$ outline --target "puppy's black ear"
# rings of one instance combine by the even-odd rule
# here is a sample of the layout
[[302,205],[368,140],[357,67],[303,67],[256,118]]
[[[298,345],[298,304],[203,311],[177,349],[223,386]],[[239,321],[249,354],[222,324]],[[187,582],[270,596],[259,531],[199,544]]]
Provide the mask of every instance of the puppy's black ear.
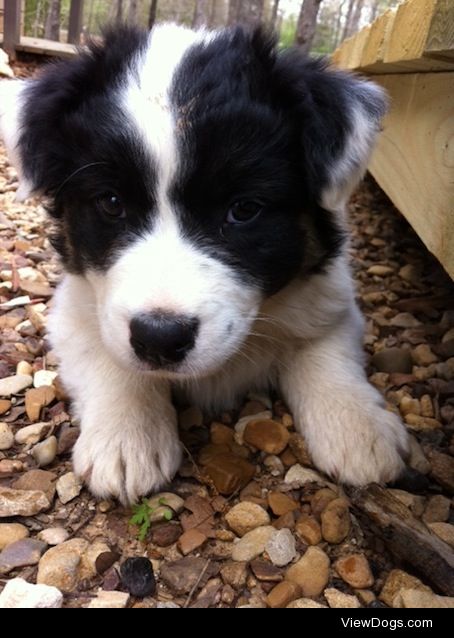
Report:
[[301,146],[302,167],[305,178],[305,186],[322,206],[330,210],[341,210],[365,171],[378,133],[381,128],[381,120],[387,109],[386,93],[376,85],[351,74],[336,70],[324,59],[308,59],[294,49],[279,54],[276,60],[273,83],[275,99],[281,100],[294,123]]

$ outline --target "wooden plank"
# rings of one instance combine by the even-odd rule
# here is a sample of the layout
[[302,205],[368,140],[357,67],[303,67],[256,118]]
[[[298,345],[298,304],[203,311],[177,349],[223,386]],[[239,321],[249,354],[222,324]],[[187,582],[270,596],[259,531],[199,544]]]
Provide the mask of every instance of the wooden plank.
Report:
[[79,45],[80,43],[80,37],[82,32],[83,20],[84,0],[71,0],[69,20],[68,39],[68,43]]
[[393,27],[384,57],[384,62],[387,63],[418,60],[423,56],[434,12],[437,6],[438,0],[411,0],[399,6],[396,13],[393,23]]
[[381,187],[405,216],[431,252],[437,257],[450,275],[454,278],[454,72],[440,73],[376,76],[375,80],[382,84],[389,92],[392,102],[392,108],[384,123],[384,130],[370,164],[370,170]]
[[454,60],[454,5],[453,0],[439,0],[436,13],[434,14],[425,48],[426,55]]
[[9,56],[11,61],[14,61],[16,57],[16,47],[20,39],[21,27],[21,4],[20,0],[4,0],[4,32],[3,47]]
[[370,28],[369,38],[364,47],[360,65],[362,67],[366,67],[383,61],[386,48],[391,33],[394,20],[396,13],[396,9],[389,9],[372,24]]
[[[23,36],[16,48],[17,51],[22,51],[31,53],[65,58],[69,58],[73,57],[77,54],[77,50],[75,46],[70,44],[62,43],[44,39],[27,37]],[[0,46],[3,42],[3,37],[0,33]]]

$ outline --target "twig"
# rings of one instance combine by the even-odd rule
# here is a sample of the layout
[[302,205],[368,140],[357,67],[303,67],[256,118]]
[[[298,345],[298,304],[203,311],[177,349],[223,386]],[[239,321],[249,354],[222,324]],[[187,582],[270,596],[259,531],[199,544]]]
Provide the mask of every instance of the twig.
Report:
[[199,576],[197,580],[192,588],[184,605],[183,608],[188,608],[189,604],[190,604],[195,592],[199,586],[211,563],[211,559],[208,559]]

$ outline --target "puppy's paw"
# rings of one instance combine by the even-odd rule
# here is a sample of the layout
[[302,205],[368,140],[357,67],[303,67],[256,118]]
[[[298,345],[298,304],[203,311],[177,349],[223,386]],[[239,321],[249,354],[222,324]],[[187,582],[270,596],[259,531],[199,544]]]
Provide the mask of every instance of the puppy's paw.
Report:
[[328,433],[325,428],[319,438],[312,437],[311,451],[314,462],[319,468],[343,483],[356,486],[364,485],[372,482],[385,483],[395,480],[404,470],[405,464],[403,458],[408,452],[408,435],[402,422],[398,416],[377,405],[374,409],[361,410],[358,406],[342,414],[342,420],[338,417],[335,425]]
[[95,496],[103,499],[115,497],[125,505],[136,503],[145,495],[158,490],[171,481],[179,468],[181,462],[182,452],[180,443],[173,428],[162,425],[158,427],[143,427],[137,428],[119,427],[115,432],[103,433],[101,428],[86,428],[81,434],[74,448],[73,457],[74,471],[81,477]]

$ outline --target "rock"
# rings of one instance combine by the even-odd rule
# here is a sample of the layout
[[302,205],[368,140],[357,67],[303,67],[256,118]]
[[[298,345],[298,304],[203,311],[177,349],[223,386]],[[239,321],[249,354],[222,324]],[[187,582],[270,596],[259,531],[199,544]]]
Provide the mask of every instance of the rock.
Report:
[[50,502],[44,493],[40,491],[24,491],[16,490],[0,486],[0,518],[16,516],[32,516],[50,508]]
[[56,485],[56,490],[59,498],[62,504],[65,504],[71,501],[79,495],[82,490],[83,486],[83,481],[72,472],[70,472],[58,478]]
[[311,498],[311,506],[312,512],[314,516],[319,517],[324,510],[331,501],[338,498],[338,494],[332,490],[328,488],[324,488],[315,492]]
[[15,440],[17,444],[21,445],[25,444],[29,446],[37,443],[46,437],[50,433],[53,428],[52,423],[46,423],[42,422],[40,423],[36,423],[22,428],[17,431],[15,436]]
[[228,496],[245,487],[251,480],[255,474],[255,466],[244,459],[232,454],[225,453],[218,456],[209,464],[204,468],[220,494]]
[[27,375],[16,375],[0,379],[0,396],[4,398],[8,398],[12,396],[20,393],[27,388],[31,386],[33,381],[31,376]]
[[421,322],[416,319],[413,315],[407,312],[404,312],[397,315],[390,320],[390,324],[393,326],[406,329],[411,328],[415,328],[421,325]]
[[430,418],[417,415],[413,414],[407,414],[404,419],[406,424],[413,430],[418,431],[430,431],[441,428],[442,424],[434,418]]
[[305,514],[303,514],[296,523],[295,531],[298,537],[307,545],[318,545],[322,540],[321,528],[317,520],[312,516]]
[[301,589],[297,584],[290,581],[284,581],[276,585],[268,595],[266,601],[267,605],[271,608],[285,608],[292,602],[298,598],[301,594]]
[[0,609],[14,608],[18,609],[31,608],[61,608],[63,603],[63,595],[58,589],[44,585],[33,585],[20,578],[16,578],[8,582],[0,595]]
[[14,444],[14,435],[10,426],[6,423],[0,423],[0,451],[5,450],[9,450]]
[[0,462],[0,476],[8,476],[12,474],[16,474],[22,472],[25,466],[21,461],[16,460],[2,459]]
[[289,447],[291,451],[296,458],[298,463],[304,466],[312,466],[312,460],[310,455],[308,451],[307,444],[303,436],[297,433],[290,434]]
[[434,407],[430,395],[423,395],[420,399],[421,414],[423,417],[427,417],[432,418],[435,416],[434,411]]
[[268,502],[265,496],[266,490],[262,490],[260,484],[252,480],[245,488],[241,490],[240,495],[240,499],[243,503],[244,501],[255,503],[259,505],[264,509],[268,509]]
[[160,576],[162,581],[172,590],[179,594],[188,594],[198,582],[203,572],[204,576],[200,583],[200,587],[219,571],[215,563],[208,563],[207,559],[191,557],[186,557],[173,562],[164,562],[161,566]]
[[441,608],[454,608],[454,597],[438,596],[432,592],[428,592],[417,590],[408,589],[401,592],[400,597],[401,607],[406,608],[422,609],[424,608],[428,609]]
[[203,427],[204,421],[203,414],[199,407],[193,406],[183,411],[178,415],[179,425],[182,430],[188,430],[194,427]]
[[230,427],[218,422],[213,422],[210,427],[211,443],[215,445],[229,445],[233,443],[234,437],[234,430]]
[[412,354],[413,360],[415,365],[426,367],[434,363],[438,363],[438,358],[432,351],[429,345],[425,344],[421,344],[412,349]]
[[25,538],[8,545],[0,554],[0,574],[7,574],[14,569],[26,566],[37,565],[47,546],[46,544],[36,539]]
[[272,523],[275,529],[288,529],[293,530],[295,527],[295,512],[289,512],[281,516]]
[[313,470],[305,468],[298,464],[297,464],[289,469],[284,479],[285,483],[290,484],[298,488],[308,483],[314,482],[315,483],[326,484],[326,480],[323,479],[322,476]]
[[58,373],[53,371],[47,370],[39,370],[34,374],[33,382],[34,388],[48,387],[53,385],[54,380],[58,377]]
[[418,590],[432,595],[432,591],[429,587],[425,586],[419,579],[399,569],[393,569],[389,574],[380,593],[379,599],[390,607],[397,608],[401,608],[403,605],[401,598],[401,593],[406,590]]
[[180,606],[175,603],[171,602],[158,602],[156,608],[159,609],[169,608],[176,609],[180,609]]
[[393,274],[394,272],[393,268],[383,265],[377,264],[372,266],[367,269],[367,274],[374,276],[382,277],[386,277]]
[[158,546],[163,548],[168,547],[174,544],[179,539],[183,532],[182,528],[179,524],[170,523],[158,526],[152,529],[152,542]]
[[196,528],[207,536],[212,534],[214,523],[214,511],[208,499],[197,495],[192,495],[185,500],[184,507],[191,512],[191,514],[185,513],[181,516],[180,521],[184,531]]
[[399,271],[399,276],[404,280],[410,283],[415,284],[419,284],[421,280],[421,276],[422,274],[421,269],[419,266],[412,264],[405,264]]
[[69,427],[62,430],[58,440],[58,448],[57,452],[59,456],[71,452],[80,434],[79,428],[75,427]]
[[285,469],[283,463],[279,457],[275,455],[268,455],[263,461],[263,465],[268,471],[271,475],[276,477],[284,475]]
[[410,350],[392,347],[394,348],[387,348],[374,354],[371,360],[372,365],[376,368],[378,372],[410,374],[413,368],[413,362]]
[[91,600],[87,608],[90,609],[102,608],[113,609],[122,609],[126,608],[129,602],[130,596],[128,593],[113,591],[107,591],[100,589],[97,594],[96,598]]
[[17,490],[34,491],[43,491],[51,504],[55,495],[57,477],[54,473],[42,470],[30,470],[17,479],[12,485],[13,488]]
[[39,467],[45,467],[49,465],[54,461],[57,454],[58,443],[55,436],[51,436],[40,443],[35,445],[32,450],[32,454]]
[[399,410],[403,417],[409,414],[420,415],[420,404],[418,400],[405,395],[402,398],[399,404]]
[[424,510],[424,498],[420,496],[398,489],[389,489],[390,493],[407,507],[411,510],[414,515],[419,518],[422,514]]
[[289,512],[299,509],[299,504],[293,499],[286,494],[279,492],[270,492],[268,495],[268,502],[271,509],[273,513],[277,516],[281,516],[286,514]]
[[237,535],[241,537],[256,528],[268,525],[270,524],[270,518],[267,512],[260,506],[254,503],[245,501],[247,502],[241,502],[233,507],[226,515],[225,518],[229,526]]
[[247,578],[247,562],[228,562],[223,565],[221,569],[221,576],[225,584],[230,586],[236,590],[243,588],[246,584]]
[[367,559],[364,554],[354,554],[342,557],[337,560],[334,566],[336,571],[343,580],[353,588],[360,589],[366,589],[373,586],[374,582],[374,578]]
[[428,527],[440,538],[446,543],[453,547],[454,547],[454,525],[448,523],[442,522],[436,522],[432,523],[428,523]]
[[10,410],[12,403],[11,405],[11,401],[2,399],[0,399],[0,416],[6,413]]
[[269,454],[276,455],[284,451],[288,444],[290,436],[288,430],[281,424],[275,421],[269,420],[257,420],[248,422],[244,431],[243,438],[245,442],[254,447]]
[[287,607],[289,609],[306,608],[304,609],[311,608],[328,608],[324,605],[320,604],[309,598],[301,598],[290,603]]
[[288,565],[296,556],[296,546],[295,539],[290,530],[286,529],[276,530],[267,543],[265,549],[273,565],[280,567]]
[[302,558],[288,569],[285,576],[286,580],[294,582],[300,586],[304,597],[318,597],[325,588],[329,578],[330,560],[326,553],[318,547],[310,546]]
[[438,483],[452,494],[454,494],[454,458],[435,450],[431,450],[427,452],[427,457],[431,464],[431,469],[430,474]]
[[272,419],[272,414],[270,410],[266,410],[258,414],[245,416],[239,419],[234,428],[235,430],[235,440],[239,445],[243,445],[244,441],[243,439],[244,431],[249,422],[253,421],[268,420]]
[[7,523],[0,523],[0,552],[6,547],[18,541],[26,538],[29,536],[29,532],[27,528],[23,525],[19,524]]
[[66,529],[59,527],[54,528],[49,528],[41,531],[38,535],[39,540],[44,541],[47,545],[52,546],[60,545],[69,539],[69,533]]
[[334,588],[327,588],[324,592],[324,596],[327,601],[330,608],[360,608],[361,606],[359,601],[356,596],[346,594]]
[[430,497],[427,503],[422,517],[425,523],[431,523],[444,522],[448,521],[450,515],[451,501],[442,495],[435,495]]
[[28,418],[33,422],[39,421],[42,409],[50,405],[56,399],[56,390],[51,386],[44,386],[27,390],[25,397],[25,407]]
[[153,569],[150,559],[143,557],[129,558],[121,565],[120,570],[121,581],[123,585],[132,596],[139,598],[144,598],[153,595],[156,589],[156,583]]
[[178,541],[178,546],[182,554],[185,556],[198,549],[204,545],[208,539],[206,535],[201,532],[196,528],[194,528],[187,531],[182,534]]
[[271,526],[266,526],[262,527],[259,527],[249,532],[240,539],[234,546],[232,552],[232,560],[240,562],[248,562],[256,558],[264,552],[267,544],[270,539],[276,532],[275,528]]
[[257,559],[252,561],[250,565],[252,571],[256,579],[261,581],[268,582],[281,582],[283,578],[281,570],[269,562],[265,560],[261,559]]
[[338,499],[330,501],[321,515],[321,528],[323,539],[330,543],[339,544],[349,535],[351,524],[348,503],[339,497]]
[[414,436],[410,435],[409,438],[409,449],[410,455],[408,461],[408,465],[415,470],[423,474],[428,474],[431,468],[430,463],[426,457],[418,441]]

